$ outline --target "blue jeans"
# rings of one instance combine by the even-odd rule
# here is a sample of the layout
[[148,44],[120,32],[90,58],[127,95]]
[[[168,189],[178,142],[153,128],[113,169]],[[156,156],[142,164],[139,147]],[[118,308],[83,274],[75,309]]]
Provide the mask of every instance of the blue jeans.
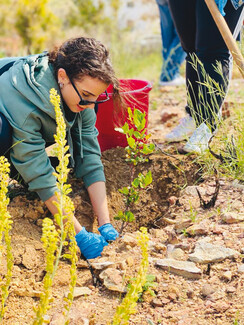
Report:
[[161,32],[163,49],[162,51],[163,63],[160,78],[161,81],[169,81],[174,79],[179,76],[179,72],[180,66],[183,62],[186,56],[186,55],[181,46],[180,41],[173,23],[169,9],[168,4],[159,0],[156,0],[159,8]]

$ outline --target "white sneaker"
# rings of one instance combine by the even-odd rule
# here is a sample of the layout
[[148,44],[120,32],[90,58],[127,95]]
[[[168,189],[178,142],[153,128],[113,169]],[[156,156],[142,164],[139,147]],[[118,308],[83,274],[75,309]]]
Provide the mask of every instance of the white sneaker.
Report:
[[185,84],[185,78],[181,77],[183,76],[179,76],[175,78],[175,79],[167,81],[159,81],[159,86],[179,86]]
[[205,123],[202,123],[194,132],[187,143],[186,144],[183,148],[183,151],[188,152],[195,152],[200,154],[204,152],[204,151],[208,149],[208,144],[210,139],[212,135],[212,133],[208,127]]
[[189,138],[195,130],[196,129],[196,125],[194,120],[188,113],[187,116],[181,119],[179,125],[175,127],[172,131],[165,136],[165,140],[168,142],[179,142],[181,141]]

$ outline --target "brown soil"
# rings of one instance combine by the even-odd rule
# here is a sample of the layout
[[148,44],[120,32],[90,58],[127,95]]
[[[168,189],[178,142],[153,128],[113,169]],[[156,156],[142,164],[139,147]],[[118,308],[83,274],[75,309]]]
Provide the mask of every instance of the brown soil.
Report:
[[[202,271],[201,279],[194,280],[170,273],[155,266],[154,259],[161,259],[169,255],[172,248],[181,248],[183,254],[180,259],[187,260],[189,254],[193,252],[197,240],[207,237],[212,243],[231,248],[243,253],[244,243],[243,222],[228,224],[220,217],[223,209],[239,214],[243,213],[244,188],[221,178],[220,191],[215,208],[204,210],[200,205],[198,196],[189,190],[196,184],[206,201],[210,199],[215,187],[215,181],[210,178],[201,179],[199,167],[194,161],[194,156],[178,155],[176,146],[168,146],[162,141],[163,137],[178,121],[183,114],[184,98],[184,87],[175,89],[166,89],[152,95],[151,104],[154,108],[156,102],[157,109],[150,112],[149,128],[153,139],[157,145],[157,151],[149,157],[149,161],[137,169],[142,172],[151,169],[154,183],[146,190],[142,191],[140,201],[133,210],[136,216],[136,222],[125,230],[131,235],[142,226],[148,227],[150,238],[149,252],[150,258],[149,274],[155,275],[157,284],[154,297],[147,293],[138,304],[138,312],[131,316],[130,324],[180,324],[244,324],[244,274],[236,271],[243,261],[241,254],[218,263],[206,264],[196,264]],[[13,219],[12,240],[14,259],[13,277],[7,304],[7,309],[3,323],[7,325],[18,325],[32,324],[34,312],[32,307],[38,304],[43,278],[45,274],[44,253],[41,242],[41,226],[43,218],[50,215],[39,199],[30,199],[25,195],[18,195],[11,200],[9,211]],[[105,325],[112,320],[115,310],[123,295],[109,290],[102,285],[95,288],[88,268],[85,262],[79,261],[77,287],[90,287],[91,294],[75,298],[71,313],[71,324],[90,324]],[[107,191],[112,224],[119,230],[121,222],[112,220],[116,213],[124,207],[123,198],[117,189],[128,185],[130,177],[129,170],[124,158],[125,153],[123,148],[115,148],[102,153],[107,181]],[[105,248],[103,256],[95,261],[108,261],[116,263],[113,267],[124,272],[125,284],[132,277],[136,276],[141,256],[138,246],[125,245],[123,237]],[[97,226],[87,194],[81,181],[70,179],[73,189],[72,196],[76,209],[76,217],[90,231],[97,232]],[[56,276],[53,289],[54,302],[48,314],[51,324],[61,324],[62,300],[65,293],[68,289],[69,277],[69,262],[62,260]],[[194,225],[203,224],[204,232],[187,234],[184,226],[177,232],[183,219],[188,219]],[[203,288],[207,283],[212,291],[209,295],[202,295]],[[0,273],[4,273],[7,267],[3,263],[0,267]],[[230,270],[229,278],[224,274]],[[172,113],[168,117],[166,111]]]

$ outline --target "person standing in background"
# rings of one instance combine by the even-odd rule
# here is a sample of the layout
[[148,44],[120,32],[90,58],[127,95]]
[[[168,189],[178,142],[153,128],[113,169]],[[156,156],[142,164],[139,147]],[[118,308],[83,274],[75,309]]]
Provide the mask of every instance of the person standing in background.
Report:
[[[169,142],[174,142],[189,139],[183,148],[183,152],[193,152],[200,153],[204,151],[208,148],[208,143],[212,135],[217,130],[217,123],[221,116],[221,108],[226,94],[228,90],[228,85],[232,70],[232,57],[204,0],[168,0],[171,13],[183,48],[187,52],[186,63],[186,77],[187,95],[186,116],[180,122],[178,126],[165,136],[165,140]],[[240,32],[244,17],[244,0],[215,0],[218,7],[235,39]],[[205,84],[203,68],[205,72],[221,90],[221,95],[217,90],[215,95],[209,90]],[[197,60],[196,69],[194,66],[193,57]]]
[[168,0],[156,0],[159,9],[160,17],[160,22],[162,42],[162,51],[163,63],[160,77],[159,86],[175,86],[180,85],[185,83],[185,79],[180,75],[179,69],[185,58],[186,54],[182,48],[171,15],[168,4]]

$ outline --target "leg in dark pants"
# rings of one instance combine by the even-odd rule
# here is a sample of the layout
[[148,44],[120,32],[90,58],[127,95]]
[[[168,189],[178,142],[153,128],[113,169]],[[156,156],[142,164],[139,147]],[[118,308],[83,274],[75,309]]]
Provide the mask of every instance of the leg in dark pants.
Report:
[[[192,55],[196,55],[202,63],[204,69],[209,76],[219,84],[225,94],[228,87],[229,75],[231,68],[231,56],[219,31],[204,1],[202,0],[168,0],[177,31],[179,35],[183,49],[187,52],[186,65],[186,80],[189,97],[188,101],[187,112],[195,117],[198,126],[203,121],[208,121],[214,130],[214,124],[215,116],[218,112],[224,100],[224,96],[216,95],[216,101],[213,101],[207,87],[200,85],[199,82],[203,82],[203,77],[200,65],[197,65],[197,71],[192,68]],[[236,11],[229,0],[225,8],[226,15],[225,20],[233,34],[237,24],[243,8],[243,6]],[[216,62],[219,63],[222,69],[222,76],[215,71]]]

